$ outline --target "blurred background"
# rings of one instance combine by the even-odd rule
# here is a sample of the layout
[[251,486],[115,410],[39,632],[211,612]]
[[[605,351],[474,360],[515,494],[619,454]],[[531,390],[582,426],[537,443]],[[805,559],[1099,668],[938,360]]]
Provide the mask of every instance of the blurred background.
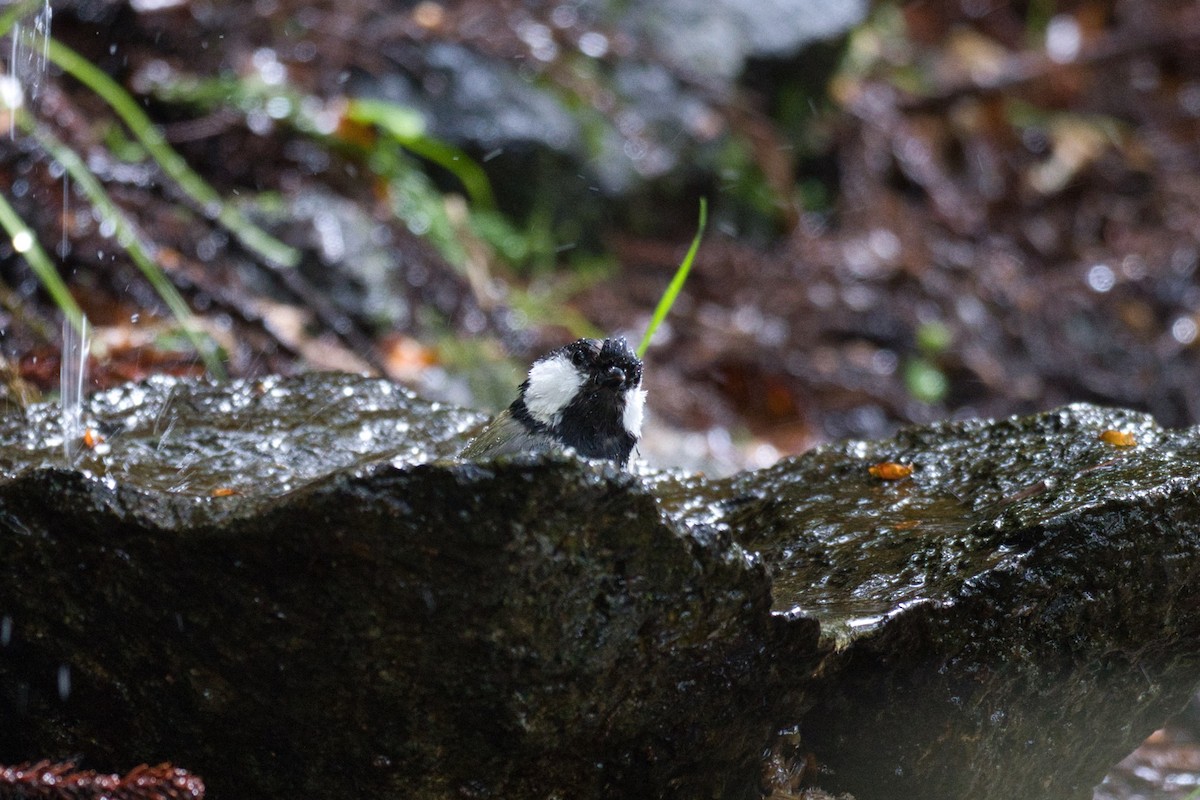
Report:
[[[0,142],[0,187],[93,324],[91,388],[163,371],[247,376],[312,369],[374,371],[445,399],[490,410],[507,404],[526,364],[544,350],[580,335],[625,334],[636,343],[696,228],[698,198],[707,196],[713,216],[691,278],[646,359],[654,423],[646,447],[653,460],[730,471],[842,437],[881,437],[899,425],[951,417],[1004,416],[1081,400],[1145,409],[1173,427],[1197,422],[1200,201],[1200,8],[1193,2],[927,0],[905,4],[823,0],[614,2],[195,2],[180,0],[9,2],[10,135]],[[46,392],[57,383],[60,309],[27,258],[0,244],[0,349],[13,375]],[[58,146],[83,163],[72,175]]]
[[[90,318],[88,390],[160,373],[242,377],[332,369],[381,374],[437,399],[490,410],[507,405],[530,359],[579,335],[625,335],[635,344],[696,230],[699,198],[707,198],[711,219],[690,279],[646,357],[651,416],[642,450],[649,462],[728,474],[843,437],[880,437],[909,422],[1024,413],[1079,400],[1146,410],[1168,427],[1200,422],[1200,4],[1178,0],[923,0],[664,0],[458,1],[6,0],[0,7],[6,75],[0,82],[0,300],[0,403],[23,404],[58,390],[63,314]],[[1198,797],[1200,727],[1193,712],[1113,775],[1096,797]]]

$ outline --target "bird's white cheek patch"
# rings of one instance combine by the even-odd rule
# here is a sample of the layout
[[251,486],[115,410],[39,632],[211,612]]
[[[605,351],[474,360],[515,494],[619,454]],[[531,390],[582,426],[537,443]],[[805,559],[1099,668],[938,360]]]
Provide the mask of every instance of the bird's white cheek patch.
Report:
[[625,395],[625,405],[622,416],[622,423],[627,432],[635,438],[639,438],[643,420],[646,391],[640,388],[628,390]]
[[559,422],[562,413],[579,391],[583,384],[583,378],[567,356],[558,356],[535,363],[529,371],[527,387],[524,398],[526,407],[533,418],[546,425],[554,425]]

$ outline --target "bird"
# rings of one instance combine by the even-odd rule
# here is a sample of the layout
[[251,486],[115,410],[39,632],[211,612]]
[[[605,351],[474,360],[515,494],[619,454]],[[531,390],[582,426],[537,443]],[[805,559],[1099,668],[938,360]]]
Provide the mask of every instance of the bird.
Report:
[[609,461],[626,468],[641,434],[646,393],[642,386],[643,364],[624,338],[583,338],[545,354],[532,364],[515,400],[495,417],[459,452],[460,459],[479,461],[510,454],[568,449],[588,459]]

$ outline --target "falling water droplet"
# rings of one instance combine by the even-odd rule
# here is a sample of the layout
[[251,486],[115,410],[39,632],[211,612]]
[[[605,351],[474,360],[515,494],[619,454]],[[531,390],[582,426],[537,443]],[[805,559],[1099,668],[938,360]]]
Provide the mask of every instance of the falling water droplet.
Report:
[[[7,78],[9,83],[15,86],[15,90],[23,96],[23,92],[18,76],[18,69],[20,50],[19,44],[22,34],[21,25],[19,21],[13,25],[11,36],[11,48],[9,66],[11,73]],[[5,90],[5,105],[10,109],[9,118],[9,134],[10,140],[15,140],[15,129],[16,109],[20,106],[9,101],[9,95],[14,94],[11,90]]]
[[57,675],[57,688],[60,699],[65,702],[69,697],[71,689],[71,685],[70,664],[62,664],[58,666]]
[[65,259],[69,252],[68,239],[69,213],[69,173],[64,170],[63,175],[63,194],[61,238],[58,253],[59,257]]
[[31,96],[36,98],[43,78],[47,71],[51,25],[53,12],[51,6],[50,0],[45,0],[41,10],[34,18],[34,46],[39,50],[36,60],[31,81]]

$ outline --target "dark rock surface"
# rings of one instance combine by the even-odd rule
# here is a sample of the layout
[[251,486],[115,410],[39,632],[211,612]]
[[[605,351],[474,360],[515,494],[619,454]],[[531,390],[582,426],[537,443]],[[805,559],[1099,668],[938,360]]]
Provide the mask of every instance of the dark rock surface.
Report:
[[[384,383],[338,375],[219,389],[161,381],[100,397],[89,415],[104,422],[112,452],[89,455],[87,470],[47,467],[57,451],[21,427],[31,418],[48,425],[47,408],[5,426],[0,526],[6,557],[0,561],[0,761],[82,754],[90,767],[170,759],[203,776],[213,797],[745,797],[756,784],[760,755],[773,727],[768,685],[811,669],[816,660],[772,664],[769,642],[784,634],[799,651],[815,652],[816,624],[805,621],[782,625],[769,614],[769,581],[725,536],[672,524],[633,475],[568,459],[506,461],[493,465],[418,462],[455,449],[466,414],[425,404]],[[174,479],[168,465],[198,453]]]
[[[83,755],[87,767],[109,770],[166,759],[203,775],[213,797],[756,797],[764,752],[777,728],[798,729],[824,789],[871,798],[1086,798],[1106,770],[1185,703],[1200,681],[1200,440],[1196,431],[1164,431],[1143,415],[1078,405],[1024,419],[915,428],[885,442],[848,442],[722,481],[667,474],[635,475],[563,457],[466,464],[450,460],[479,416],[421,401],[381,381],[329,375],[215,387],[160,380],[95,397],[83,417],[108,440],[66,466],[52,408],[38,406],[0,421],[0,761]],[[868,470],[880,461],[911,464],[912,476],[883,481]]]
[[[911,429],[890,440],[831,445],[766,470],[676,494],[671,504],[683,514],[729,530],[772,569],[775,611],[816,617],[828,642],[837,645],[793,715],[807,746],[830,772],[820,779],[825,788],[870,798],[1089,798],[1106,771],[1186,703],[1200,684],[1200,439],[1197,429],[1164,432],[1147,415],[1078,405],[1031,417],[997,422],[974,421]],[[913,476],[892,483],[870,476],[867,466],[882,462],[911,464]],[[1130,434],[1136,444],[1124,448],[1099,439],[1106,430]],[[707,493],[725,500],[697,503]]]

